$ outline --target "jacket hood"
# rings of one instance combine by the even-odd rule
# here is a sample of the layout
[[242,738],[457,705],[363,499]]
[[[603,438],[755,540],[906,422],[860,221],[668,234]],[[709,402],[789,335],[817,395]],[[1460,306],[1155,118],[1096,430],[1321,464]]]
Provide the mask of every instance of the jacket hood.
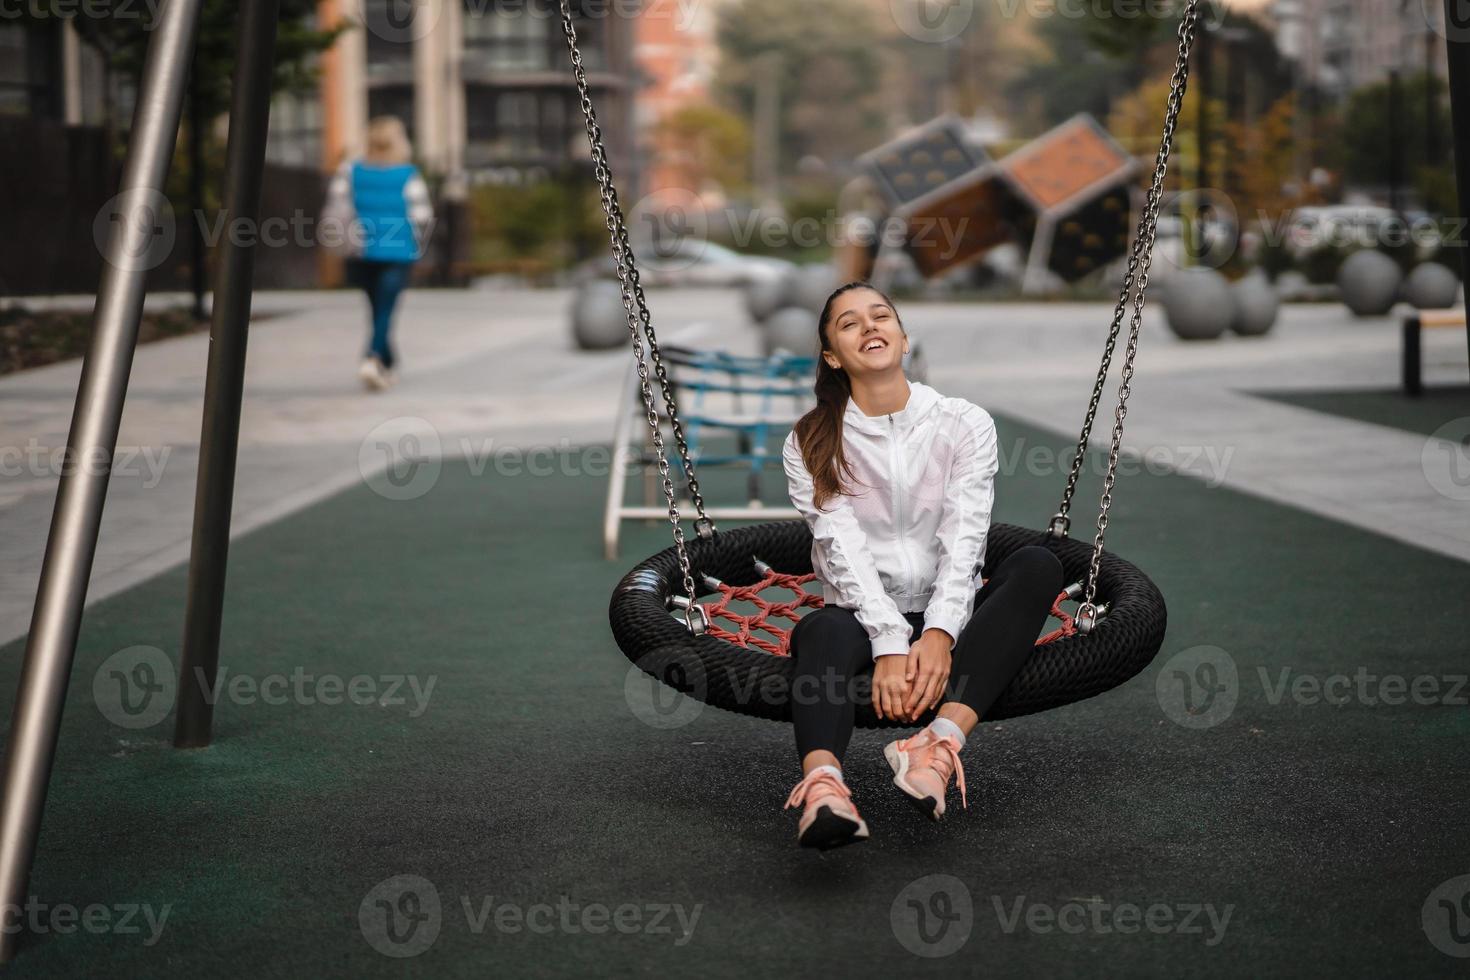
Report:
[[890,432],[894,427],[909,429],[933,411],[943,397],[934,389],[924,383],[909,381],[910,395],[905,407],[898,411],[870,417],[864,414],[850,397],[844,413],[844,425],[869,434],[880,435]]

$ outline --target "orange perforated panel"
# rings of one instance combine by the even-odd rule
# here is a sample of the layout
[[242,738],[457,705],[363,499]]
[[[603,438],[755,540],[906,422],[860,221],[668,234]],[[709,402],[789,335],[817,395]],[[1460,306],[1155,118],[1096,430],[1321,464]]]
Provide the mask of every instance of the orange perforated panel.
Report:
[[1131,160],[1087,120],[1078,119],[1059,127],[1003,160],[1000,165],[1041,211],[1055,208],[1103,181],[1113,179]]

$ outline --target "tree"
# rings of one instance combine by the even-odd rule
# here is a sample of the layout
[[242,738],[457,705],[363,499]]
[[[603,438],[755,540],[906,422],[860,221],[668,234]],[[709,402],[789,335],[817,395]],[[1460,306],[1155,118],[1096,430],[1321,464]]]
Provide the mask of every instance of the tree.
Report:
[[[1382,186],[1392,182],[1395,151],[1400,163],[1399,179],[1406,186],[1427,168],[1443,164],[1443,160],[1428,159],[1429,127],[1433,127],[1442,153],[1451,143],[1451,124],[1443,84],[1439,78],[1421,73],[1401,80],[1398,106],[1394,105],[1390,83],[1384,82],[1360,88],[1349,97],[1337,129],[1334,157],[1349,182]],[[1432,119],[1426,105],[1431,93],[1427,88],[1432,86],[1435,109]],[[1396,135],[1396,145],[1390,146],[1388,141]]]
[[1114,99],[1128,89],[1120,66],[1095,48],[1085,30],[1072,18],[1053,17],[1041,23],[1035,33],[1042,46],[1007,88],[1014,118],[1030,120],[1023,130],[1033,136],[1081,111],[1105,118]]
[[1277,219],[1302,202],[1300,188],[1293,189],[1297,154],[1295,118],[1297,110],[1296,100],[1290,95],[1280,98],[1252,126],[1231,120],[1224,128],[1224,138],[1231,151],[1227,154],[1229,183],[1243,225],[1258,218]]
[[774,82],[779,95],[779,166],[788,172],[800,158],[810,153],[825,159],[850,158],[880,143],[886,135],[882,99],[882,58],[877,50],[882,38],[869,6],[849,0],[742,0],[721,9],[715,33],[721,56],[714,86],[717,99],[745,119],[754,119],[759,86]]
[[750,131],[744,120],[720,107],[700,104],[682,107],[659,121],[653,133],[654,142],[663,149],[663,157],[679,170],[684,186],[698,193],[708,184],[714,184],[728,191],[746,187],[749,177]]
[[[131,79],[135,86],[140,79],[148,43],[152,37],[159,5],[140,3],[135,0],[89,0],[84,7],[87,15],[70,18],[81,40],[101,53],[109,70]],[[231,0],[203,0],[197,27],[193,76],[190,82],[204,116],[211,119],[228,110],[234,64],[238,3]],[[301,92],[315,83],[314,56],[332,46],[341,29],[322,31],[315,27],[316,0],[280,0],[273,91]],[[70,5],[18,4],[20,16],[37,23],[51,23],[63,18],[57,9],[71,9]]]

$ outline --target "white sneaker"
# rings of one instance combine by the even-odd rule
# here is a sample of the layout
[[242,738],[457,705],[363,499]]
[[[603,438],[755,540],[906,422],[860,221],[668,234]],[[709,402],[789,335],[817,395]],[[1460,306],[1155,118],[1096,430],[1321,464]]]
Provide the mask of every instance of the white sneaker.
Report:
[[386,371],[380,361],[375,357],[368,357],[360,364],[359,376],[366,388],[376,391],[385,390],[391,383]]

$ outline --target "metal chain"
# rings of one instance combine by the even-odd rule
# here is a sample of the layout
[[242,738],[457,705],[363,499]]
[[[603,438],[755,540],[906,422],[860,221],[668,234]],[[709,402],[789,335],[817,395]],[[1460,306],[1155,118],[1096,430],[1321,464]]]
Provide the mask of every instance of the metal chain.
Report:
[[561,18],[579,94],[606,223],[635,358],[645,416],[651,432],[654,451],[667,505],[677,557],[689,603],[684,607],[685,623],[695,633],[696,593],[680,515],[640,334],[646,334],[649,354],[653,362],[690,490],[698,515],[696,526],[701,537],[709,537],[714,526],[706,515],[687,444],[674,401],[671,383],[664,367],[641,286],[596,115],[591,99],[568,0],[560,0]]
[[[1198,24],[1200,0],[1189,0],[1178,28],[1179,46],[1172,78],[1164,126],[1149,193],[1122,298],[1126,301],[1128,290],[1136,282],[1127,344],[1125,350],[1106,473],[1084,598],[1076,617],[1079,629],[1085,635],[1097,622],[1096,591],[1120,453],[1127,407],[1141,327],[1168,162],[1188,80],[1189,62]],[[1073,490],[1098,400],[1096,390],[1069,481],[1067,500],[1059,517],[1066,522],[1065,508]],[[1115,343],[1119,322],[1116,318],[1098,384],[1100,391]],[[1121,303],[1117,316],[1121,319]]]
[[1146,252],[1150,260],[1157,227],[1157,217],[1173,134],[1182,105],[1183,94],[1187,86],[1189,55],[1192,48],[1198,16],[1199,0],[1189,0],[1178,28],[1179,44],[1166,114],[1163,139],[1158,152],[1147,206],[1140,220],[1094,385],[1058,512],[1052,518],[1049,533],[1056,538],[1065,537],[1070,529],[1070,509],[1085,458],[1087,448],[1129,302]]
[[619,267],[619,281],[626,292],[631,287],[637,313],[660,385],[667,415],[679,452],[684,476],[697,514],[696,527],[701,537],[709,537],[714,530],[713,521],[708,517],[677,406],[672,383],[665,368],[636,265],[625,222],[593,106],[568,1],[562,0],[561,7],[563,27],[567,40],[594,161],[600,164],[596,171],[600,186],[604,211],[609,219],[609,231],[618,238],[614,251],[619,243],[627,260],[627,268]]

